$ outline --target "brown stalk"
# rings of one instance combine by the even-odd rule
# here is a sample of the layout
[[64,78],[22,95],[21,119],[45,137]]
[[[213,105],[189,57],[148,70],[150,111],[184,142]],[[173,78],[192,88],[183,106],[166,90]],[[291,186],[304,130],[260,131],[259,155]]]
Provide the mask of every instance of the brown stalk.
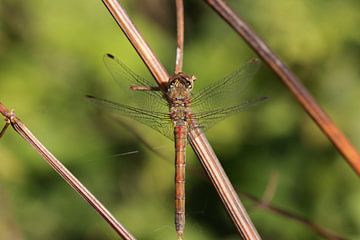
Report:
[[28,142],[45,160],[72,188],[76,191],[98,212],[110,225],[118,234],[122,239],[129,240],[133,240],[135,239],[111,214],[101,203],[83,184],[53,155],[51,153],[30,131],[22,122],[19,118],[17,118],[13,112],[8,110],[1,102],[0,105],[0,113],[4,116],[6,121],[10,123],[14,130]]
[[0,133],[0,138],[3,136],[7,129],[10,124],[7,120],[5,124],[5,125],[2,129]]
[[128,16],[125,11],[117,0],[103,0],[103,2],[128,39],[135,49],[145,64],[148,68],[160,87],[164,88],[169,78],[169,76],[167,72],[140,34]]
[[272,172],[270,176],[270,178],[268,182],[262,197],[261,200],[262,202],[267,204],[271,202],[276,192],[278,185],[278,172]]
[[269,211],[276,215],[281,216],[299,223],[305,226],[320,236],[326,239],[331,240],[345,240],[346,238],[333,233],[326,229],[312,222],[304,217],[298,215],[289,211],[276,207],[267,202],[265,202],[250,194],[241,192],[240,195],[251,201],[255,203],[257,208],[261,208]]
[[175,69],[175,73],[178,73],[182,71],[183,63],[184,34],[184,9],[183,0],[176,0],[176,6],[177,26],[177,43]]
[[[243,239],[261,239],[252,223],[230,181],[224,171],[212,148],[204,135],[200,129],[190,131],[188,136],[190,144],[200,160],[214,186],[221,198],[233,222]],[[160,86],[164,86],[168,80],[168,75],[164,68],[152,52],[139,33],[131,22],[125,11],[117,0],[102,0],[127,37],[151,72],[157,82]]]
[[333,240],[343,240],[346,238],[331,232],[323,227],[301,216],[294,213],[275,206],[271,205],[271,202],[276,191],[278,183],[278,172],[271,172],[270,178],[263,194],[262,198],[260,199],[250,194],[243,192],[239,192],[241,196],[246,198],[254,203],[253,209],[255,210],[260,208],[267,210],[275,215],[290,219],[308,228],[316,234],[326,239]]
[[[273,214],[286,218],[290,219],[308,228],[315,233],[324,238],[330,240],[346,240],[346,238],[337,234],[331,232],[325,228],[321,226],[316,224],[305,218],[282,208],[276,207],[270,204],[276,192],[278,184],[278,172],[271,172],[270,178],[263,194],[262,198],[260,199],[250,194],[244,192],[240,192],[243,198],[245,198],[254,203],[253,210],[262,209],[267,210]],[[118,123],[127,129],[135,135],[138,140],[144,144],[144,146],[170,164],[169,158],[167,158],[163,155],[157,150],[152,147],[137,131],[128,124],[118,119],[115,119]],[[194,172],[190,172],[194,177],[195,175],[203,180],[205,180],[204,176],[197,174]],[[188,170],[193,170],[192,168]]]
[[226,208],[226,209],[242,238],[246,240],[249,239],[261,239],[258,233],[246,211],[229,179],[223,169],[221,164],[207,139],[203,132],[198,128],[192,129],[189,133],[189,141],[195,152],[201,162],[207,173],[207,174],[217,191]]
[[264,61],[279,77],[294,95],[296,99],[315,122],[318,126],[334,145],[347,161],[348,163],[359,176],[360,174],[360,156],[353,146],[319,106],[311,95],[295,75],[270,49],[258,35],[222,0],[205,0],[231,27],[232,27]]

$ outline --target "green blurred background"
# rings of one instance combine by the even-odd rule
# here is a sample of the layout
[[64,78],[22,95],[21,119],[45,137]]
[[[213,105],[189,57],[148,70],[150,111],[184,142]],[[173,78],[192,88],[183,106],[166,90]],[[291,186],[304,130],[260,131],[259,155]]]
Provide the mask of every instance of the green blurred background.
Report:
[[[103,64],[102,57],[105,53],[113,53],[140,75],[152,79],[149,73],[104,6],[101,1],[78,0],[46,1],[0,0],[0,101],[14,109],[32,131],[109,209],[138,239],[175,239],[174,219],[173,143],[152,129],[128,120],[132,130],[115,122],[109,113],[97,109],[85,100],[84,95],[116,96],[118,89]],[[292,211],[351,239],[360,239],[360,191],[358,178],[278,79],[267,67],[263,66],[252,83],[257,95],[269,95],[272,100],[253,110],[228,119],[208,131],[207,135],[232,182],[237,190],[261,197],[271,176],[277,175],[277,187],[272,203],[277,206]],[[290,1],[236,0],[229,2],[299,77],[321,105],[356,147],[360,150],[360,69],[360,2],[356,0],[294,0]],[[0,141],[0,239],[118,239],[111,228],[49,167],[35,151],[11,129]],[[184,71],[197,76],[196,87],[200,88],[224,76],[255,55],[239,37],[202,1],[185,1],[186,10]],[[240,239],[215,192],[190,148],[188,150],[186,239]],[[171,73],[174,68],[176,42],[174,1],[160,0],[136,0],[125,4],[127,11],[151,47]],[[263,239],[320,239],[317,235],[301,225],[262,210],[254,209],[251,202],[244,201],[257,228]],[[151,146],[167,156],[167,160],[162,159],[145,147],[133,134],[137,131]],[[138,154],[118,155],[135,150]]]

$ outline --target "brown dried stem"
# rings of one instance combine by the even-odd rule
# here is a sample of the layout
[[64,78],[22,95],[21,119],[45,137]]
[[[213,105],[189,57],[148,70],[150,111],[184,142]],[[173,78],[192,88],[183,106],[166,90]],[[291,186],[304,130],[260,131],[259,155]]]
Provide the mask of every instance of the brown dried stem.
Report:
[[246,240],[251,239],[261,239],[258,233],[246,211],[229,179],[223,169],[216,155],[206,137],[199,128],[195,128],[197,129],[192,129],[189,133],[189,141],[195,152],[201,162],[207,173],[207,174],[217,191],[226,208],[226,209],[242,238]]
[[253,49],[279,77],[294,95],[297,100],[318,126],[334,145],[347,161],[348,163],[359,176],[360,174],[360,155],[339,129],[336,126],[325,113],[295,75],[288,68],[270,49],[264,42],[223,0],[205,0]]
[[267,203],[267,204],[271,202],[276,192],[278,185],[278,172],[275,172],[275,171],[271,173],[270,178],[268,182],[264,192],[261,200],[263,203]]
[[240,194],[241,196],[246,198],[255,203],[257,208],[261,208],[269,211],[277,215],[290,219],[303,225],[309,228],[309,229],[317,234],[322,237],[329,240],[345,240],[346,238],[333,233],[326,229],[312,222],[304,217],[298,215],[289,211],[274,206],[267,202],[265,202],[252,195],[247,193],[241,192]]
[[111,214],[91,192],[51,153],[30,131],[13,112],[8,110],[1,102],[0,104],[0,113],[4,116],[6,121],[10,123],[14,130],[28,142],[46,161],[72,188],[76,191],[98,212],[110,225],[118,234],[122,239],[129,240],[133,240],[135,239]]
[[[200,129],[189,131],[189,141],[193,149],[197,155],[221,198],[233,222],[241,236],[245,239],[261,239],[258,234],[231,183],[224,171],[212,148],[208,142],[205,136]],[[102,0],[136,50],[155,78],[160,86],[164,86],[168,80],[168,75],[164,68],[155,56],[142,38],[117,0]]]
[[184,36],[184,9],[183,0],[176,0],[176,6],[177,26],[177,43],[175,69],[175,73],[178,73],[182,71],[183,63],[183,56]]
[[7,120],[6,122],[0,133],[0,138],[3,136],[7,129],[10,124]]
[[164,88],[169,78],[169,76],[167,72],[163,66],[160,62],[156,57],[150,48],[140,34],[128,16],[125,11],[117,0],[103,0],[103,2],[128,39],[152,74],[160,87]]

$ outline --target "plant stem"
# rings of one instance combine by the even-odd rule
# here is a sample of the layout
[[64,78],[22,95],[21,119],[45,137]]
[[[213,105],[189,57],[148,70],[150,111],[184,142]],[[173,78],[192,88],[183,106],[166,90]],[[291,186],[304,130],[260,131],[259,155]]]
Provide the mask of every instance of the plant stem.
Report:
[[291,70],[281,61],[279,57],[275,55],[260,37],[222,0],[205,0],[231,27],[232,27],[265,62],[279,77],[292,93],[296,99],[304,109],[347,161],[348,163],[359,176],[360,174],[360,155],[344,135],[330,119],[327,115],[320,107],[315,100]]
[[[188,138],[191,145],[207,173],[224,204],[227,211],[231,217],[236,228],[240,234],[245,239],[261,239],[258,234],[240,200],[214,152],[211,146],[208,142],[205,136],[199,128],[196,128],[196,131],[193,130],[189,132]],[[102,0],[127,37],[155,78],[160,87],[164,87],[164,85],[168,80],[169,76],[165,69],[152,52],[128,17],[125,11],[117,0]]]
[[135,239],[111,214],[101,203],[70,171],[48,150],[31,132],[20,119],[16,117],[13,111],[9,111],[0,101],[0,113],[5,117],[6,121],[10,123],[14,130],[28,142],[45,160],[62,178],[90,204],[110,225],[118,234],[122,239],[127,240],[133,240]]
[[158,83],[161,88],[165,88],[167,82],[169,78],[169,76],[167,72],[163,66],[154,54],[150,48],[140,34],[128,16],[125,11],[117,0],[103,0],[103,2],[128,39],[135,49]]
[[184,9],[183,0],[176,0],[176,6],[177,26],[177,43],[175,69],[175,73],[177,73],[182,72],[183,62],[183,58],[184,38]]

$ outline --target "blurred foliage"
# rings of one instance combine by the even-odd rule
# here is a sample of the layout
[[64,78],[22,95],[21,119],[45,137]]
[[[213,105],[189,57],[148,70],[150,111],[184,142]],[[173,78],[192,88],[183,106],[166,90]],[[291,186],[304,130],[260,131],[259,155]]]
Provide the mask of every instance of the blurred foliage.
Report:
[[[104,6],[101,1],[44,1],[1,0],[0,5],[0,101],[13,108],[33,132],[115,215],[139,239],[175,239],[174,219],[173,143],[147,127],[130,121],[132,127],[155,148],[166,153],[169,159],[165,161],[149,151],[130,131],[115,122],[109,113],[99,111],[84,99],[84,95],[115,96],[118,90],[102,63],[102,55],[109,52],[116,55],[136,72],[150,79],[149,73]],[[360,194],[358,178],[278,79],[267,67],[263,66],[252,84],[258,95],[270,95],[272,100],[258,108],[223,121],[208,132],[208,136],[235,188],[261,197],[272,172],[279,173],[279,182],[273,202],[276,206],[296,212],[325,227],[353,239],[360,239]],[[356,0],[298,0],[294,1],[234,0],[229,2],[299,77],[314,96],[359,150],[360,148],[360,69],[360,2]],[[41,158],[33,149],[11,130],[0,141],[0,239],[119,239],[106,224]],[[255,55],[239,37],[203,1],[185,1],[186,10],[184,71],[197,76],[197,87],[204,87],[211,81],[221,78]],[[189,147],[188,151],[186,239],[239,239],[215,191],[207,179],[202,168]],[[174,2],[165,0],[136,0],[125,4],[130,16],[170,73],[174,68],[176,40]],[[320,239],[303,226],[261,210],[248,209],[263,239]],[[116,154],[135,150],[139,154],[120,156]],[[252,207],[251,202],[244,202],[247,207]]]

